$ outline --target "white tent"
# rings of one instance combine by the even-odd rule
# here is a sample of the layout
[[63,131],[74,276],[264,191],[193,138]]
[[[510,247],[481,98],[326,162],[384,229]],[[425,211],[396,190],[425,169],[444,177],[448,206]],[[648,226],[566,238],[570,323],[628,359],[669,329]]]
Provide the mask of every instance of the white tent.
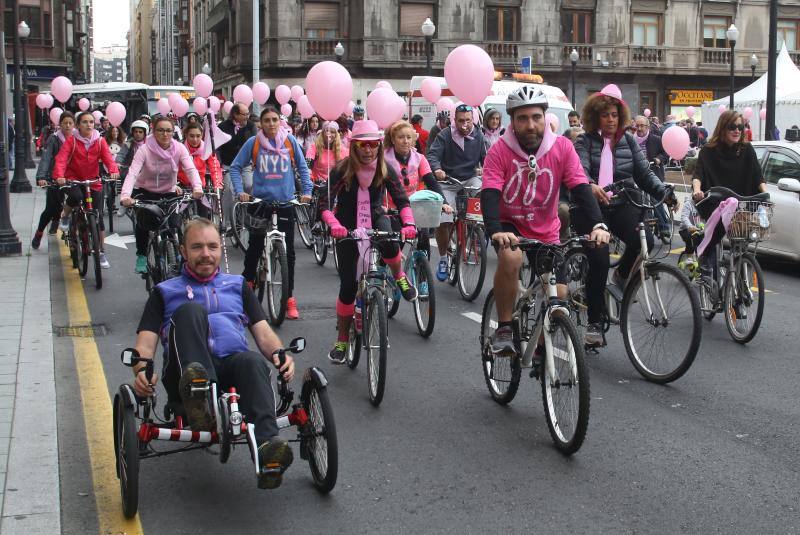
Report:
[[[776,124],[783,136],[786,129],[794,125],[800,125],[800,70],[793,62],[784,43],[777,58],[776,99]],[[753,139],[763,139],[762,132],[766,122],[759,118],[759,111],[766,107],[767,85],[767,72],[759,78],[734,94],[734,108],[740,112],[749,106],[753,111],[753,115],[750,121],[753,132]],[[727,108],[729,104],[729,96],[711,102],[703,103],[702,108],[703,125],[709,132],[709,136],[713,131],[720,115],[719,106],[723,105]]]

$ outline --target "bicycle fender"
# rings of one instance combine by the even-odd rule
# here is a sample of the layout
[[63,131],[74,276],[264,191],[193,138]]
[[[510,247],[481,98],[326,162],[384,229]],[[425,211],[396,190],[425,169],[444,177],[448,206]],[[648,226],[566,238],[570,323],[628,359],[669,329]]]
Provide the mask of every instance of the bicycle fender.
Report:
[[122,384],[119,388],[119,395],[123,401],[124,405],[127,407],[132,407],[136,408],[138,406],[138,402],[135,394],[132,388],[129,384]]
[[306,369],[303,376],[303,383],[312,382],[318,388],[325,388],[328,384],[328,380],[326,376],[322,370],[317,367],[311,367]]

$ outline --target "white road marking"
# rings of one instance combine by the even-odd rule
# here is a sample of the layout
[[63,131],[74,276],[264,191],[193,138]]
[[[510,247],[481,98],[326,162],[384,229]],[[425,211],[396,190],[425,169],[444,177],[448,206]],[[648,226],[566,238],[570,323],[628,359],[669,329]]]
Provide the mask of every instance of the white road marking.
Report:
[[104,243],[108,245],[114,246],[120,248],[127,249],[126,243],[134,243],[136,239],[134,235],[127,235],[121,236],[116,233],[110,235],[105,237]]

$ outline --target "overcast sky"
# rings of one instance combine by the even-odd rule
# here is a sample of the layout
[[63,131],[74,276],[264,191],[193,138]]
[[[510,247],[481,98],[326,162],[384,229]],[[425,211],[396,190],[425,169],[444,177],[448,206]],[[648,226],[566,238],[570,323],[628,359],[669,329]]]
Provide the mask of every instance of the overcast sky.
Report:
[[96,49],[113,45],[127,45],[126,34],[129,28],[129,4],[128,0],[94,0],[93,5],[93,16],[94,48]]

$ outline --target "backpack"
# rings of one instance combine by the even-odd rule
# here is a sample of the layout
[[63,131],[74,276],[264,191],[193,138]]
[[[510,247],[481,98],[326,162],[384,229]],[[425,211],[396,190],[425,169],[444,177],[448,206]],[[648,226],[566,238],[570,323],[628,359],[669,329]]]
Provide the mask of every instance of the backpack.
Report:
[[[289,150],[289,152],[292,164],[295,169],[297,168],[295,158],[295,154],[293,145],[289,138],[287,137],[284,142],[285,147]],[[253,145],[252,154],[252,163],[254,170],[256,167],[258,154],[260,149],[258,137],[257,136]]]

